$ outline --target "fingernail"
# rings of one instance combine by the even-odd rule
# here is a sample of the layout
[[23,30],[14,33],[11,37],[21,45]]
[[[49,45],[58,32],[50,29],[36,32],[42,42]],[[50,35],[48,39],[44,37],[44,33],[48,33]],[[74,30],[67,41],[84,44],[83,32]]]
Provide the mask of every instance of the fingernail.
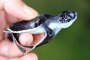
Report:
[[30,7],[26,5],[24,5],[23,8],[24,12],[31,16],[35,18],[37,15],[38,17],[38,12],[33,9]]

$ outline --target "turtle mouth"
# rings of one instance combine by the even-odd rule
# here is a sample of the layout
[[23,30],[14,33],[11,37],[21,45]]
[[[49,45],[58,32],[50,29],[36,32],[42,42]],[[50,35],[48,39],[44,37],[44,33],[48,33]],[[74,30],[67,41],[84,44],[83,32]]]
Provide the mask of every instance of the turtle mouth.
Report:
[[60,15],[59,17],[62,18],[59,20],[63,23],[67,23],[73,20],[75,20],[76,16],[77,18],[77,13],[73,11],[69,10],[65,10],[67,11],[63,11]]

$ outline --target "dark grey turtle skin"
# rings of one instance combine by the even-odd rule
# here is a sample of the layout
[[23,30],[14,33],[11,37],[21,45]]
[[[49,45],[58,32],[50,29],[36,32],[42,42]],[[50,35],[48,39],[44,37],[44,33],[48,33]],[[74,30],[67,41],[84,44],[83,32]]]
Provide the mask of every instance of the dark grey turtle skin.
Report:
[[[65,10],[67,11],[63,11],[59,14],[55,16],[53,16],[46,14],[41,15],[36,17],[36,18],[29,21],[23,21],[17,22],[9,26],[9,27],[6,31],[8,34],[8,38],[13,41],[15,42],[15,43],[18,47],[23,53],[28,53],[26,52],[26,48],[28,48],[35,49],[33,48],[40,46],[49,42],[50,40],[51,42],[51,40],[62,28],[66,28],[72,25],[74,21],[75,21],[77,17],[77,13],[73,11],[69,10]],[[34,34],[44,33],[45,35],[40,41],[33,46],[24,46],[19,43],[18,39],[20,34],[24,32],[28,32]]]

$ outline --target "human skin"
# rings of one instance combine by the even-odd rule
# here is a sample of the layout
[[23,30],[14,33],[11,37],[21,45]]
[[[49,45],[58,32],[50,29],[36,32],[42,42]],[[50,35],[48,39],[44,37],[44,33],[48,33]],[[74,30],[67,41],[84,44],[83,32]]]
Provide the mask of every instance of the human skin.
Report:
[[[0,60],[38,60],[38,58],[36,54],[31,52],[32,53],[29,53],[25,55],[23,55],[23,54],[18,48],[15,44],[16,43],[14,43],[10,41],[9,40],[7,37],[6,33],[3,32],[3,30],[4,30],[11,24],[19,21],[26,20],[30,20],[36,17],[37,15],[38,17],[38,12],[33,9],[32,8],[27,6],[22,0],[0,0]],[[36,41],[39,40],[41,38],[42,38],[43,35],[41,34],[33,35],[29,33],[22,33],[19,38],[19,42],[23,45],[27,45],[25,46],[31,45],[34,41],[35,39]]]

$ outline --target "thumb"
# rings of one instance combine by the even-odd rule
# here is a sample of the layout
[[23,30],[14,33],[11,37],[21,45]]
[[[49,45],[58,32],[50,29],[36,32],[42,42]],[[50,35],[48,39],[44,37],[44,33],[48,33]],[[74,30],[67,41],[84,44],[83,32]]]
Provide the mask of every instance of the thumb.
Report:
[[30,7],[29,7],[21,0],[5,0],[4,3],[4,8],[7,13],[15,17],[20,19],[29,20],[35,18],[38,14],[35,10]]

